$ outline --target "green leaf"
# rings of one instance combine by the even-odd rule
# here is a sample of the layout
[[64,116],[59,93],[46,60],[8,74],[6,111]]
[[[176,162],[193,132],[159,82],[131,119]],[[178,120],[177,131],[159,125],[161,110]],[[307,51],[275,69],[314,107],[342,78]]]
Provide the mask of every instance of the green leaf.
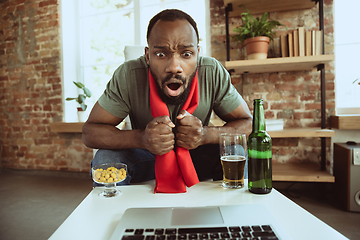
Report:
[[268,18],[268,13],[266,12],[262,15],[261,22],[266,22]]
[[80,105],[81,104],[85,101],[86,98],[85,95],[79,94],[78,99],[77,97],[77,101]]
[[67,99],[66,97],[66,101],[77,100],[77,98],[72,98],[68,97]]
[[83,90],[85,95],[89,98],[92,96],[91,92],[88,88],[84,87]]
[[242,7],[247,11],[243,13],[241,13],[242,24],[241,25],[236,27],[234,30],[237,34],[231,37],[235,40],[240,41],[242,44],[245,39],[258,36],[265,36],[270,38],[270,40],[273,40],[273,37],[277,35],[272,30],[278,26],[284,26],[287,30],[287,27],[279,22],[275,20],[268,20],[268,14],[266,11],[261,17],[253,17],[249,10],[244,7],[244,5],[240,5],[240,7]]
[[87,107],[88,106],[84,103],[81,103],[80,105],[83,111],[86,111]]
[[82,82],[77,82],[73,81],[73,82],[77,87],[81,89],[85,87],[84,84],[80,83]]

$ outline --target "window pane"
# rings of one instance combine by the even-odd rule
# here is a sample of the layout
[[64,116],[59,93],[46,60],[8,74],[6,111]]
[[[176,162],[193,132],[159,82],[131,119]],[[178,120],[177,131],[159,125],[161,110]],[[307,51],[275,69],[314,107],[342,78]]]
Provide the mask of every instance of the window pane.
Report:
[[81,39],[82,59],[81,63],[82,77],[85,84],[93,92],[92,101],[96,102],[103,92],[107,83],[115,70],[125,60],[124,55],[124,47],[127,45],[134,45],[134,14],[132,9],[129,10],[113,12],[105,14],[92,15],[81,19],[82,31]]
[[358,12],[360,8],[360,0],[344,0],[342,1],[334,1],[334,7],[333,5],[334,13],[334,27],[335,32],[334,36],[336,45],[341,44],[358,43],[360,36],[360,31],[354,31],[353,25],[348,23],[357,22],[358,20]]
[[[357,12],[360,6],[360,2],[357,0],[347,0],[345,1],[334,1],[334,24],[335,54],[335,88],[336,106],[337,112],[345,112],[340,108],[360,108],[360,85],[358,85],[360,78],[359,59],[360,61],[360,42],[359,40],[360,32],[352,30],[351,22],[357,22]],[[347,7],[351,5],[351,8]],[[357,78],[358,80],[354,83]]]
[[125,45],[130,45],[134,43],[134,37],[133,30],[134,28],[133,11],[130,10],[126,11],[122,11],[114,13],[97,15],[89,17],[83,18],[81,23],[82,27],[82,65],[88,66],[93,65],[113,63],[122,63],[124,59],[123,49]]
[[82,0],[80,2],[80,16],[87,16],[96,14],[109,12],[126,9],[133,9],[134,5],[132,0]]
[[120,64],[112,64],[110,65],[95,66],[89,67],[85,67],[84,70],[84,82],[86,86],[90,89],[91,89],[92,95],[92,102],[96,102],[101,95],[105,89],[107,83],[111,78],[114,72]]
[[[360,85],[357,85],[360,80],[360,72],[359,67],[360,57],[360,44],[352,44],[346,45],[335,46],[335,50],[336,82],[336,108],[360,108]],[[358,82],[353,83],[357,78]]]

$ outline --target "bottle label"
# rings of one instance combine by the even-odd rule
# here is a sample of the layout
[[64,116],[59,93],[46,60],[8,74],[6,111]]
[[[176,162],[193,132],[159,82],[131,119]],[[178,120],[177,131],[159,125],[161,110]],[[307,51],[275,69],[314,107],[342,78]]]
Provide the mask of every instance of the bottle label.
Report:
[[248,149],[248,154],[249,158],[260,159],[267,159],[272,158],[272,152],[271,150],[267,151],[261,151],[250,149]]

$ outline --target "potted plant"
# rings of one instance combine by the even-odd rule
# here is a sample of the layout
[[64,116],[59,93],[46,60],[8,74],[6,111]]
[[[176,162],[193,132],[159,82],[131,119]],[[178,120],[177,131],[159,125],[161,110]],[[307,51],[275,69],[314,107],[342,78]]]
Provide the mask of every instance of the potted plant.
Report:
[[82,122],[86,121],[87,116],[86,115],[87,106],[85,102],[86,98],[90,98],[92,94],[91,95],[91,91],[87,88],[86,88],[84,84],[80,82],[77,82],[73,81],[76,87],[84,91],[82,92],[84,93],[79,94],[78,97],[73,98],[71,97],[66,98],[66,101],[69,101],[74,100],[79,103],[80,107],[77,108],[78,112],[78,117],[80,122]]
[[273,40],[276,35],[273,30],[278,26],[285,26],[286,30],[288,28],[278,21],[272,20],[268,20],[268,14],[266,11],[261,17],[253,17],[249,10],[244,7],[247,12],[241,13],[242,23],[239,27],[238,25],[233,31],[238,33],[231,38],[237,41],[240,41],[246,49],[248,59],[266,59],[267,55],[269,42]]

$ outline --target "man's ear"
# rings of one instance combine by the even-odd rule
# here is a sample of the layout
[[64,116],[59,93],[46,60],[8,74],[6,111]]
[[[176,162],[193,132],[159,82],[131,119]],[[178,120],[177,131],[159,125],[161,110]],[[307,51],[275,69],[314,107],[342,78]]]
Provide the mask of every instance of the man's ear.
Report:
[[145,47],[145,55],[147,64],[149,65],[149,48],[147,47]]

